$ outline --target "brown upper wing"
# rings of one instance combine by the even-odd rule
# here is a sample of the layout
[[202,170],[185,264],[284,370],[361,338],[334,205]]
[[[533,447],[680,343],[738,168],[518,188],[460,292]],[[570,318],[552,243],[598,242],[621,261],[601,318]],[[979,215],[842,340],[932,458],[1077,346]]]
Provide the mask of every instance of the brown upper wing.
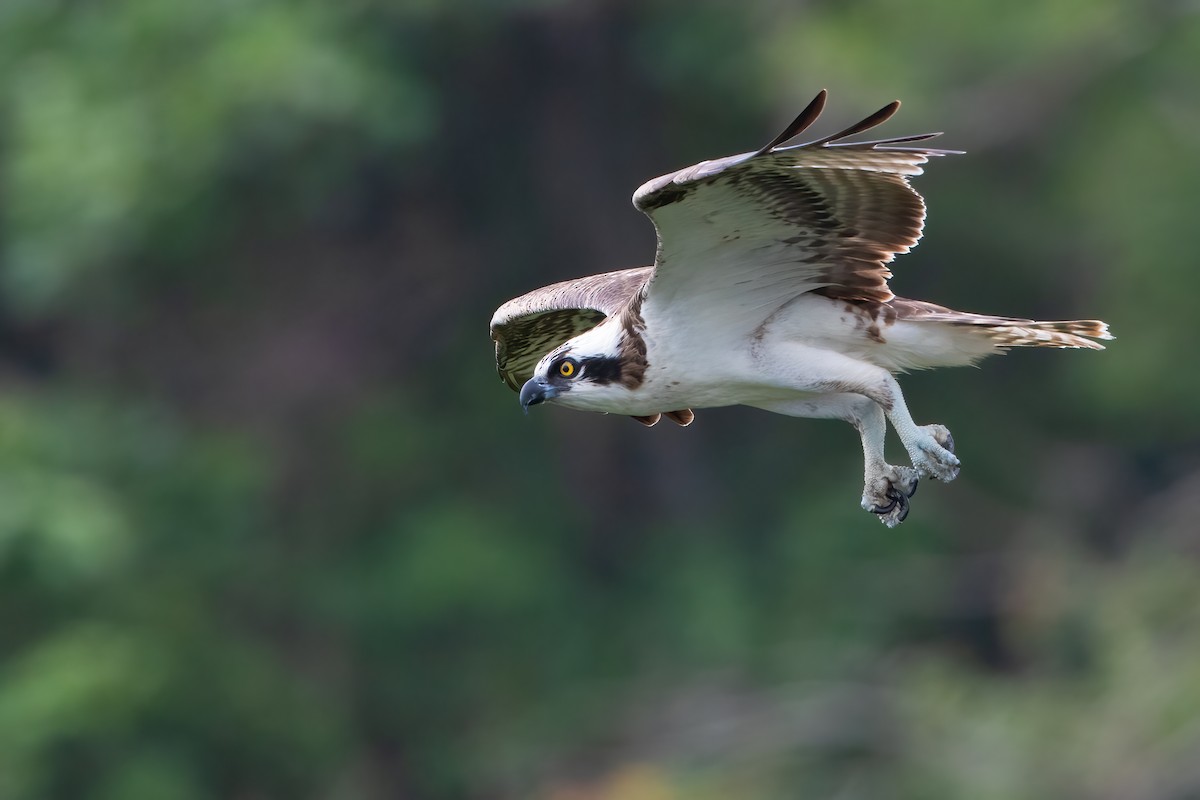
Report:
[[938,135],[929,134],[849,144],[841,140],[883,123],[900,107],[897,101],[849,128],[824,139],[791,147],[779,146],[808,127],[818,117],[826,99],[823,91],[780,136],[758,151],[700,163],[650,181],[636,191],[633,203],[655,223],[659,239],[655,273],[648,290],[647,303],[669,306],[682,299],[699,314],[747,310],[756,314],[809,290],[850,301],[885,302],[893,297],[887,283],[892,274],[886,266],[896,254],[909,251],[920,239],[925,213],[923,200],[907,183],[930,157],[956,152],[905,146]]
[[648,281],[653,267],[641,267],[591,276],[549,285],[506,302],[495,313],[491,322],[491,337],[495,341],[497,370],[509,387],[516,391],[533,375],[534,369],[543,356],[563,343],[598,324],[607,317],[620,312]]

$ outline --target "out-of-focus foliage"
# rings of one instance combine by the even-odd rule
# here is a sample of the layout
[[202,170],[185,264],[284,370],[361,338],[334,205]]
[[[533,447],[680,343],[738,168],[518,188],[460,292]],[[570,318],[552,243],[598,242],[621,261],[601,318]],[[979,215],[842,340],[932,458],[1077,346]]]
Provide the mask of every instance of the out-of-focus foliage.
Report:
[[[539,798],[543,800],[672,800],[676,798],[1190,798],[1200,793],[1200,562],[1200,420],[1192,329],[1193,218],[1200,205],[1200,18],[1188,3],[1066,0],[1017,10],[934,0],[829,3],[383,2],[9,0],[0,6],[0,797],[14,800],[208,798]],[[909,376],[904,383],[916,416],[953,429],[966,467],[954,485],[923,487],[907,524],[888,532],[857,508],[860,457],[850,428],[736,410],[703,411],[688,431],[545,408],[526,419],[493,373],[485,322],[500,301],[548,281],[646,262],[654,250],[650,225],[627,205],[634,186],[657,173],[762,143],[822,86],[831,89],[828,131],[900,96],[896,135],[938,129],[970,155],[939,161],[918,181],[932,208],[925,244],[895,264],[897,292],[967,309],[1047,318],[1104,317],[1119,337],[1106,353],[1020,352],[973,370]]]
[[176,4],[139,0],[97,5],[17,1],[0,14],[0,42],[4,51],[7,161],[3,201],[7,210],[4,285],[12,303],[42,309],[79,282],[81,272],[163,252],[175,255],[222,234],[235,216],[228,200],[240,183],[253,186],[267,176],[284,209],[324,190],[350,167],[356,147],[401,148],[429,135],[432,111],[424,83],[410,71],[393,69],[344,27],[351,21],[319,4],[265,1]]

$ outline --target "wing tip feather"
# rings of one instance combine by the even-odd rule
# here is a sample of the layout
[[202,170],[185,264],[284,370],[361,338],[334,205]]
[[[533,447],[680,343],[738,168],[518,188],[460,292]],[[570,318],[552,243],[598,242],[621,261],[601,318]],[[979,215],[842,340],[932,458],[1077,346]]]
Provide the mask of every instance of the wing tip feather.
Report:
[[829,92],[823,88],[782,132],[752,155],[756,156],[768,153],[806,130],[823,112]]
[[[804,149],[827,150],[872,151],[903,154],[905,161],[902,165],[890,165],[888,170],[911,176],[921,175],[920,166],[933,157],[963,154],[960,150],[903,146],[941,136],[943,132],[936,132],[887,138],[862,142],[842,141],[847,138],[879,126],[891,119],[901,107],[901,101],[894,100],[858,122],[829,136],[809,142],[785,146],[784,144],[811,126],[824,110],[828,94],[823,88],[781,133],[757,151],[702,162],[674,172],[651,179],[637,189],[632,198],[635,208],[649,215],[656,210],[684,199],[696,185],[733,167],[772,153]],[[875,165],[865,164],[859,168],[867,170],[877,169]]]

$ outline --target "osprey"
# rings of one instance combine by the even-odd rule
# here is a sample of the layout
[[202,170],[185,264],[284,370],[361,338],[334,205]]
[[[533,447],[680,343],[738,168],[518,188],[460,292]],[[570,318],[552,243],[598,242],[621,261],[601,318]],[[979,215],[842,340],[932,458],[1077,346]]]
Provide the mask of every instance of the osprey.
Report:
[[[627,415],[650,427],[664,416],[685,427],[693,421],[695,408],[744,405],[791,416],[842,419],[854,425],[860,434],[866,465],[861,505],[892,528],[906,518],[920,475],[950,482],[960,472],[952,435],[943,425],[916,425],[894,375],[912,369],[967,365],[1015,346],[1104,349],[1095,339],[1111,339],[1106,323],[1097,320],[1041,321],[969,313],[895,296],[888,287],[890,261],[918,244],[926,206],[908,182],[930,158],[960,152],[912,146],[939,133],[862,142],[844,140],[887,121],[900,106],[898,100],[837,134],[804,144],[783,146],[813,123],[825,105],[823,90],[779,136],[757,151],[703,162],[646,182],[634,193],[633,204],[654,222],[658,240],[655,264],[555,283],[502,304],[491,321],[498,371],[526,408],[546,401],[576,409]],[[913,467],[889,465],[883,457],[887,418],[906,448]]]

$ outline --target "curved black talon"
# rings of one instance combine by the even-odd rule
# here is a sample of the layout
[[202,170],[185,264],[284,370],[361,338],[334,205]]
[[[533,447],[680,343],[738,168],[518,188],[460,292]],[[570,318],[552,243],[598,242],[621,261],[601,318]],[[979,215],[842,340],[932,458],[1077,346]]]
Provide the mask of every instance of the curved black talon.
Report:
[[910,508],[910,504],[907,496],[894,488],[888,494],[894,498],[894,504],[899,504],[899,510],[897,522],[903,521],[906,517]]
[[919,483],[919,477],[914,479],[914,481],[911,490],[907,494],[907,498],[912,498],[916,494]]
[[891,499],[891,503],[886,506],[872,506],[871,512],[882,516],[892,511],[897,506],[898,499],[894,494],[889,492],[889,496]]
[[886,506],[872,506],[871,511],[881,516],[888,515],[899,507],[896,517],[895,524],[902,522],[907,518],[910,508],[907,496],[893,487],[888,490],[887,497],[892,501]]

